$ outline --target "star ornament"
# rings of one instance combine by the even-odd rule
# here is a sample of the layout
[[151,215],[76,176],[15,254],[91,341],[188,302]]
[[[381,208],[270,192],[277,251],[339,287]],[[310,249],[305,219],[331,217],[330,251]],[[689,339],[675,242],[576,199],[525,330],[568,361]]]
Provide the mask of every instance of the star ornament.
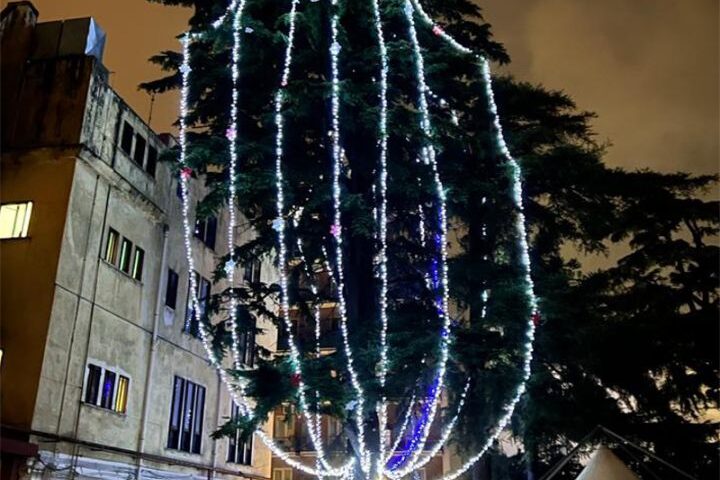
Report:
[[272,222],[272,227],[275,231],[279,232],[283,229],[284,225],[284,220],[281,218],[277,218]]
[[182,74],[186,75],[190,73],[192,69],[191,68],[188,64],[182,64],[179,69],[179,70]]
[[227,274],[229,274],[233,272],[237,264],[236,263],[234,260],[231,259],[226,262],[224,269]]

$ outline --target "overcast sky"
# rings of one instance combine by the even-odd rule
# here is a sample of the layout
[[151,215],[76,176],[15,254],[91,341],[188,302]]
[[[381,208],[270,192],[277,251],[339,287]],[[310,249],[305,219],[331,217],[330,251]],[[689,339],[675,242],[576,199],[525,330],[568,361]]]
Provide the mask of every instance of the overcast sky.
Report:
[[[599,117],[594,123],[599,139],[613,144],[607,158],[608,164],[630,168],[648,168],[669,171],[718,172],[720,127],[718,0],[478,0],[498,40],[505,44],[514,62],[506,70],[520,79],[567,91],[581,108],[597,112]],[[108,35],[104,62],[112,72],[112,84],[136,111],[147,120],[150,102],[146,94],[136,89],[140,82],[157,77],[158,71],[145,60],[160,50],[178,48],[175,36],[183,30],[190,11],[180,8],[164,7],[141,0],[34,0],[42,21],[93,15]],[[176,95],[163,95],[156,98],[152,126],[159,131],[168,131],[177,114]]]

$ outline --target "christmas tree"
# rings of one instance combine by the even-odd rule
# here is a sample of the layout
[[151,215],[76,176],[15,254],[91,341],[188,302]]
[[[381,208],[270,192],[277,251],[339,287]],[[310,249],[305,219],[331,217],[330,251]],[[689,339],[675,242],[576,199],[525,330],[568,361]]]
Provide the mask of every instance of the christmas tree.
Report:
[[[187,211],[187,181],[202,179],[210,192],[199,205],[200,216],[235,205],[257,235],[252,242],[236,247],[231,233],[232,254],[219,260],[215,278],[232,286],[214,298],[212,313],[197,319],[209,354],[246,415],[225,425],[220,434],[241,429],[246,436],[255,432],[292,466],[319,476],[402,477],[420,468],[443,446],[462,438],[466,463],[444,478],[455,478],[480,459],[509,421],[528,379],[535,327],[563,317],[557,304],[567,292],[571,268],[559,256],[562,241],[576,241],[592,251],[610,234],[626,235],[636,224],[619,233],[611,218],[620,208],[588,219],[588,213],[609,196],[625,200],[632,188],[610,192],[583,183],[583,195],[573,196],[558,187],[568,182],[548,175],[535,159],[562,164],[577,176],[603,174],[608,182],[629,177],[599,164],[601,149],[592,142],[586,113],[575,113],[567,97],[503,79],[496,82],[498,110],[488,62],[508,60],[474,5],[466,1],[274,1],[186,2],[196,10],[180,56],[169,51],[155,60],[179,73],[145,86],[156,91],[182,86],[180,173]],[[258,427],[280,405],[290,405],[304,419],[319,461],[314,465],[296,462]],[[241,368],[239,343],[254,327],[254,317],[272,318],[282,335],[288,355],[264,355],[254,371]],[[261,258],[274,261],[281,276],[275,284],[236,282],[237,265]],[[521,170],[506,143],[502,127],[510,130],[509,141],[541,182],[529,184],[536,229],[525,229]],[[343,455],[323,455],[327,445],[317,426],[321,415],[339,419],[351,445]],[[659,190],[693,192],[713,181],[709,178],[668,177]],[[542,298],[552,299],[548,314],[540,316],[530,269],[534,264]],[[533,431],[538,410],[532,408],[518,432]],[[528,452],[541,453],[533,437],[526,437]],[[329,319],[338,322],[338,332],[321,327]],[[531,262],[528,232],[536,248]],[[651,180],[639,174],[636,181],[646,186]],[[544,189],[557,187],[543,203]]]

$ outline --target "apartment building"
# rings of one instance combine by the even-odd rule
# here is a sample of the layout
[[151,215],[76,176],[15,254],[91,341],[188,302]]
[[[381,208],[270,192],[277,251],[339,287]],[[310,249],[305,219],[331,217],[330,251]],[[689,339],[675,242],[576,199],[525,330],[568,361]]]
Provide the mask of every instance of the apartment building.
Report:
[[[10,2],[0,16],[2,55],[2,172],[0,204],[0,251],[2,304],[0,385],[2,433],[2,478],[139,479],[271,478],[271,453],[259,442],[210,438],[210,434],[237,412],[215,370],[209,365],[188,305],[189,275],[197,275],[200,301],[204,303],[215,286],[211,281],[217,255],[225,253],[226,216],[198,220],[192,241],[197,271],[189,273],[185,253],[177,177],[169,163],[160,161],[161,153],[174,144],[172,136],[155,134],[108,84],[108,72],[102,62],[105,34],[91,17],[38,23],[38,12],[29,1]],[[259,324],[268,334],[246,340],[245,363],[252,367],[255,342],[272,350],[276,341],[273,327]],[[236,277],[263,278],[272,273],[254,265],[240,265]],[[247,241],[251,232],[237,233],[237,242]],[[195,199],[203,192],[194,184]]]

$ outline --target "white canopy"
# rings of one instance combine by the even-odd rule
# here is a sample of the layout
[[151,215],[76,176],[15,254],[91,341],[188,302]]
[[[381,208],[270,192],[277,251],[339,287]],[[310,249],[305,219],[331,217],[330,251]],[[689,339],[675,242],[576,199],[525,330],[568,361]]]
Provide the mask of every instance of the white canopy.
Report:
[[639,477],[632,472],[610,449],[602,444],[593,455],[590,461],[577,478],[576,480],[639,480]]

